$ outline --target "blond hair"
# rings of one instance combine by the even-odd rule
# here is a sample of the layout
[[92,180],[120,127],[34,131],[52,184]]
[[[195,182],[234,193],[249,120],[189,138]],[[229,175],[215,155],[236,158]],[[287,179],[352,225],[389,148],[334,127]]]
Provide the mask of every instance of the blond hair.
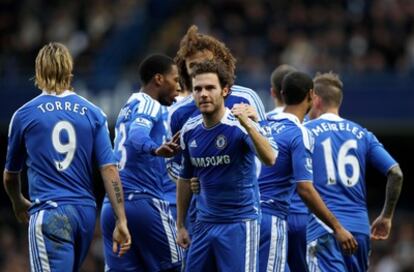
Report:
[[35,86],[44,91],[51,92],[61,93],[66,90],[74,90],[71,86],[73,63],[73,59],[66,46],[60,43],[52,42],[43,47],[39,52],[36,58],[35,65]]
[[325,106],[334,107],[338,107],[341,105],[343,97],[343,84],[338,74],[334,73],[331,71],[327,73],[317,73],[313,80],[314,82],[314,88],[315,94],[321,97],[322,101]]

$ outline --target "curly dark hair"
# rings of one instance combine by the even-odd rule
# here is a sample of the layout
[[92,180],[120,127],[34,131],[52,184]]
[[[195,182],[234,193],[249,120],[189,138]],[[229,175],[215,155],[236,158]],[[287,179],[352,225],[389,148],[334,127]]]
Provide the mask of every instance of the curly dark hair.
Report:
[[224,62],[220,60],[209,60],[199,63],[195,64],[192,70],[190,77],[193,78],[197,75],[202,74],[208,73],[212,73],[217,74],[221,88],[228,87],[230,89],[234,82],[234,74],[231,73],[227,68]]
[[231,53],[224,43],[221,42],[211,36],[199,33],[196,25],[192,25],[182,39],[180,43],[180,47],[174,60],[177,65],[181,80],[184,84],[187,89],[191,90],[191,79],[186,67],[185,62],[186,58],[193,55],[197,52],[205,50],[211,51],[215,59],[221,60],[224,64],[229,72],[234,75],[235,73],[235,66],[236,60]]

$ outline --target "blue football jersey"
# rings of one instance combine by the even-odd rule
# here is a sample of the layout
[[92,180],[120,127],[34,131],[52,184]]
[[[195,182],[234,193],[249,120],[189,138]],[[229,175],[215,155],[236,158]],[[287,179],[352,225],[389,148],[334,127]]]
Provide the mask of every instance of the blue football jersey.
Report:
[[[306,127],[311,131],[315,138],[315,145],[313,156],[314,184],[327,206],[339,220],[344,227],[350,231],[369,235],[370,228],[366,204],[366,196],[365,173],[368,162],[385,175],[397,163],[384,148],[374,135],[359,125],[336,115],[327,113],[316,119],[306,123]],[[308,241],[312,241],[325,234],[331,230],[313,215],[312,220],[308,225],[307,236]]]
[[[303,214],[307,214],[309,213],[309,209],[298,194],[296,190],[295,190],[293,194],[291,199],[291,203],[289,211],[289,213]],[[303,124],[309,121],[309,116],[307,115],[306,114],[302,123]]]
[[164,185],[163,184],[166,173],[165,160],[163,157],[155,156],[151,153],[154,149],[160,146],[165,140],[167,136],[166,127],[163,115],[164,110],[160,103],[143,92],[133,93],[121,110],[117,119],[115,130],[116,130],[115,143],[115,153],[125,194],[134,193],[144,194],[158,198],[163,198]]
[[[163,199],[167,201],[171,204],[175,206],[176,202],[176,185],[175,181],[171,178],[168,172],[166,167],[164,167],[163,189],[164,193],[164,197]],[[163,106],[162,109],[163,109],[162,116],[164,124],[166,131],[166,140],[169,141],[172,137],[170,129],[168,123],[168,118],[169,112],[172,106],[171,107],[167,107]],[[164,159],[166,164],[169,160],[171,159]],[[176,100],[179,99],[177,96]]]
[[20,172],[25,162],[28,170],[29,191],[30,199],[33,204],[30,210],[31,214],[50,205],[55,207],[61,204],[78,204],[96,206],[93,190],[92,173],[92,164],[94,157],[100,167],[109,164],[115,164],[107,126],[106,116],[101,110],[90,102],[73,92],[66,91],[59,95],[48,94],[44,92],[24,105],[15,112],[10,123],[8,149],[5,168],[10,172]]
[[312,173],[312,160],[311,155],[313,144],[313,139],[306,129],[295,115],[283,112],[268,118],[268,124],[274,139],[278,145],[279,152],[276,164],[272,166],[263,166],[259,178],[259,184],[261,196],[261,205],[263,212],[265,212],[279,217],[285,219],[288,213],[292,195],[296,187],[296,182],[302,182],[307,181],[312,182],[313,178]]
[[266,113],[266,117],[267,119],[271,118],[280,113],[283,112],[283,111],[285,107],[283,106],[281,107],[277,107],[270,111]]
[[[212,222],[235,222],[248,219],[257,219],[259,214],[259,195],[256,176],[255,151],[252,140],[236,118],[231,113],[226,107],[226,111],[220,123],[211,128],[204,128],[202,115],[189,119],[182,130],[181,139],[181,147],[183,152],[182,165],[180,177],[186,179],[196,176],[200,182],[200,194],[196,197],[197,219],[201,221]],[[276,151],[276,146],[270,135],[267,136]],[[259,130],[258,124],[251,123]]]
[[[295,189],[293,193],[289,209],[289,213],[293,213],[308,214],[308,212],[309,212],[307,207],[298,194]],[[285,107],[284,106],[282,107],[277,107],[271,111],[267,112],[266,115],[267,119],[271,119],[283,111]],[[308,120],[306,115],[305,118],[304,122]]]
[[[181,130],[183,126],[189,118],[199,115],[200,113],[191,94],[185,98],[172,106],[169,112],[168,122],[172,135]],[[257,94],[251,89],[237,85],[232,85],[230,94],[225,100],[225,106],[230,109],[232,108],[234,104],[243,103],[251,105],[256,109],[260,123],[261,122],[266,120],[266,116],[263,103]],[[167,166],[169,174],[176,179],[178,178],[180,171],[181,157],[181,153],[168,161]]]

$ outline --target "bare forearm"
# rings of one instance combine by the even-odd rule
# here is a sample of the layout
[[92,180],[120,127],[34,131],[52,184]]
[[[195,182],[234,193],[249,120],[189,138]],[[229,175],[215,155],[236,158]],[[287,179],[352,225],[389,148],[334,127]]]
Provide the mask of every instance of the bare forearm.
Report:
[[301,198],[305,203],[312,213],[313,213],[321,220],[336,232],[342,226],[339,222],[329,209],[327,207],[318,193],[310,182],[300,182],[297,186],[297,191]]
[[119,176],[117,169],[114,165],[109,165],[101,168],[101,173],[103,180],[105,189],[107,193],[108,197],[110,201],[116,217],[120,221],[126,221],[124,206],[124,201],[122,185]]
[[5,171],[4,170],[3,179],[3,184],[6,192],[12,202],[14,202],[20,198],[21,198],[22,194],[21,192],[21,188],[20,173],[12,173]]
[[276,155],[273,149],[268,140],[255,129],[256,128],[250,127],[246,127],[246,129],[253,142],[258,157],[264,164],[268,165],[272,165],[274,164],[276,159]]
[[386,193],[386,198],[383,209],[382,213],[384,217],[391,218],[393,217],[394,211],[398,201],[400,194],[403,182],[403,175],[401,170],[399,166],[398,165],[394,167],[388,172],[387,178]]
[[191,199],[192,195],[190,184],[190,181],[187,181],[182,179],[178,179],[177,184],[177,201],[176,199],[177,205],[177,228],[185,227],[184,226],[185,219],[187,212]]

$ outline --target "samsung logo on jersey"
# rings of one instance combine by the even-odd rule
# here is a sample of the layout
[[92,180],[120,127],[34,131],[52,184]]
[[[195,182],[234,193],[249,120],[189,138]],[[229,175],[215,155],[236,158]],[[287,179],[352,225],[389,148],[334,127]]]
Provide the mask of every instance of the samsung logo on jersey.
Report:
[[85,115],[87,108],[85,107],[81,107],[80,104],[76,103],[72,104],[72,103],[67,101],[65,102],[56,101],[54,102],[43,103],[36,107],[39,109],[44,113],[47,112],[52,112],[56,110],[63,111],[69,111],[77,113],[81,115]]
[[205,167],[214,166],[225,165],[230,164],[231,160],[229,155],[220,155],[218,156],[203,157],[197,158],[191,158],[191,162],[193,166],[198,167]]

